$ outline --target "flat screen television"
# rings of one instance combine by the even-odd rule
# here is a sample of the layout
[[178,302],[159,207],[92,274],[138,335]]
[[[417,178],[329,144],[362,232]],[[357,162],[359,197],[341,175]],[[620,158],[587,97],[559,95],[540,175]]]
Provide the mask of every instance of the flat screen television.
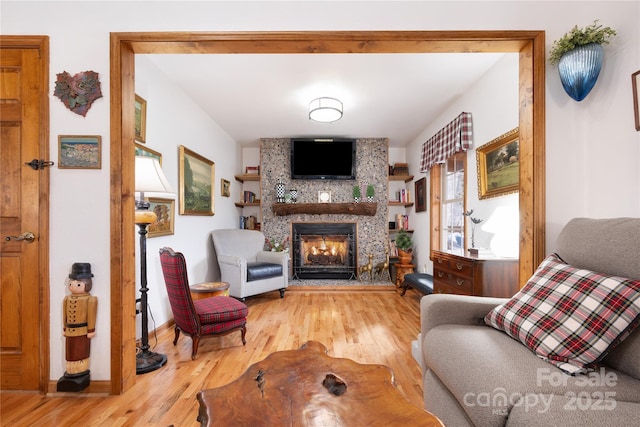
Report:
[[291,141],[290,168],[292,179],[325,180],[354,180],[356,173],[356,139],[313,138],[298,138]]

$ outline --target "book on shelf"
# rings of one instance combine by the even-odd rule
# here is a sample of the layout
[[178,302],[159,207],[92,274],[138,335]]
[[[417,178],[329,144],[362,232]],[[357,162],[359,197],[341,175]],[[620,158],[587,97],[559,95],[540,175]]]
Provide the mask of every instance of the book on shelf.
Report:
[[409,175],[408,163],[404,163],[395,162],[393,166],[393,175]]
[[259,174],[260,172],[260,166],[249,166],[245,167],[245,174]]
[[395,240],[389,240],[388,244],[389,246],[389,256],[392,257],[397,257],[398,255],[397,248],[395,242]]
[[244,191],[243,194],[243,202],[246,203],[255,203],[256,199],[256,195],[254,192],[250,191]]

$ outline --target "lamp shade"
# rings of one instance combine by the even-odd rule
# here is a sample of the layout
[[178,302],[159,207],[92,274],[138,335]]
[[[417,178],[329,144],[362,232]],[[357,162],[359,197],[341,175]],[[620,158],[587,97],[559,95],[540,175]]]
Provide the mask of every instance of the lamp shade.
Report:
[[337,99],[328,97],[320,97],[311,101],[309,105],[309,119],[320,122],[334,122],[340,119],[343,114],[343,105],[341,101]]
[[490,217],[485,224],[481,227],[483,231],[489,232],[495,234],[491,240],[490,245],[492,251],[496,256],[513,258],[518,256],[519,248],[519,213],[517,207],[513,206],[499,206]]
[[141,156],[135,156],[135,192],[174,193],[167,179],[164,174],[160,165],[157,159],[151,157]]

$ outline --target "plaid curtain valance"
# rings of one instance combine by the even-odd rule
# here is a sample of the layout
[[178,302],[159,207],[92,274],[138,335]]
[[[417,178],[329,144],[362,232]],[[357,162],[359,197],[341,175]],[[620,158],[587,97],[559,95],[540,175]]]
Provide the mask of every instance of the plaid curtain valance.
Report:
[[427,172],[433,165],[445,162],[447,158],[458,152],[463,151],[472,146],[472,142],[473,130],[471,113],[462,112],[458,117],[448,124],[423,144],[422,151],[420,172]]

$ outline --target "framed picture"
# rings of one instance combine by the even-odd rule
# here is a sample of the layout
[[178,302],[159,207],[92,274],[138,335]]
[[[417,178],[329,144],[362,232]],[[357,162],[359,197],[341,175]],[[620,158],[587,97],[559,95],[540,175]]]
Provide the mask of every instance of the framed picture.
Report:
[[634,109],[635,127],[636,131],[640,131],[640,70],[632,74],[632,83],[633,101]]
[[84,136],[68,135],[59,135],[58,140],[59,144],[58,151],[59,155],[58,160],[58,167],[62,169],[101,169],[101,136],[95,135]]
[[416,205],[415,212],[422,212],[427,210],[426,203],[427,205],[426,198],[426,178],[424,177],[415,182],[415,191]]
[[229,197],[230,195],[230,181],[229,181],[225,179],[221,179],[221,195],[224,197]]
[[135,97],[135,139],[140,142],[145,143],[146,141],[146,109],[147,103],[143,98],[136,94]]
[[479,199],[484,199],[503,195],[519,191],[519,129],[516,128],[477,148],[476,153],[478,181],[478,193]]
[[145,198],[150,204],[150,210],[156,213],[157,217],[156,221],[148,226],[148,233],[147,237],[154,237],[166,235],[174,235],[175,211],[175,200],[171,199],[157,198]]
[[318,191],[318,203],[331,203],[331,191]]
[[162,154],[158,152],[148,148],[147,147],[137,143],[135,145],[135,156],[144,156],[156,158],[161,166],[162,166]]
[[179,213],[182,215],[214,215],[214,186],[215,166],[214,162],[181,145],[179,145]]

